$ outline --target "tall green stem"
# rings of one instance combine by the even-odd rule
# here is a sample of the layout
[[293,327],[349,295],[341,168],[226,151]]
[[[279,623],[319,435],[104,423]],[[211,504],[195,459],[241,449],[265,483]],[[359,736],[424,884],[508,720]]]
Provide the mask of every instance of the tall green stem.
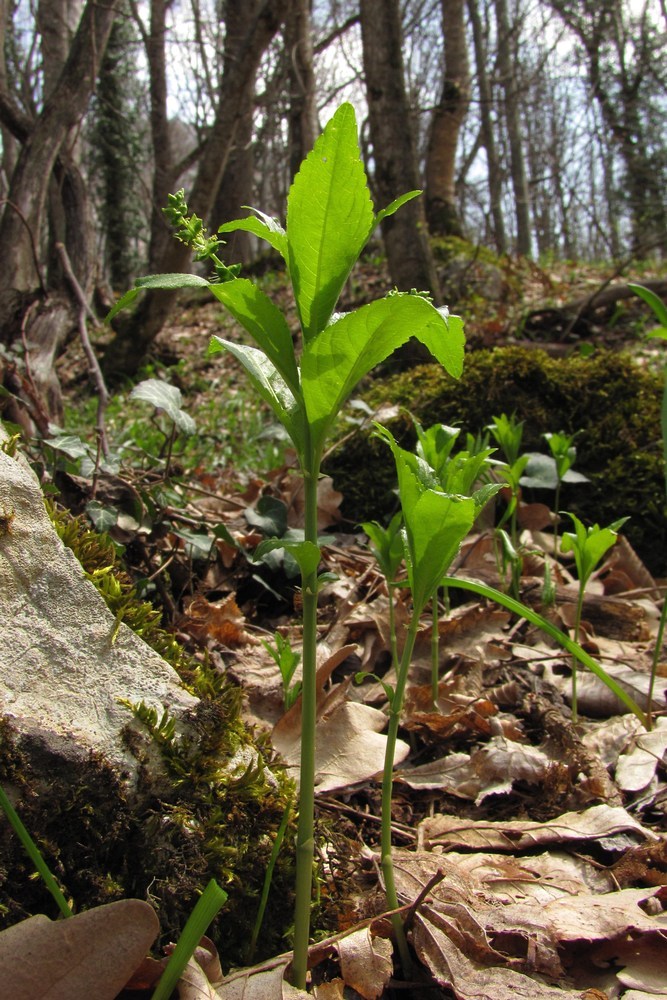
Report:
[[[414,608],[412,614],[397,676],[396,688],[391,703],[384,765],[382,791],[381,856],[381,862],[388,905],[390,909],[397,909],[399,905],[394,876],[392,853],[392,833],[391,828],[392,816],[393,768],[401,712],[408,673],[419,625],[419,610]],[[404,973],[408,973],[411,965],[411,961],[401,917],[396,914],[391,916]]]
[[[314,846],[314,799],[315,765],[317,612],[317,569],[309,573],[302,573],[303,628],[303,659],[300,782],[298,828],[297,826],[293,984],[299,989],[306,989],[313,876]],[[317,487],[319,472],[319,461],[313,457],[311,462],[304,463],[305,540],[317,545]]]
[[438,596],[438,588],[436,588],[432,600],[432,625],[431,648],[431,682],[433,707],[437,709],[439,693],[439,652],[440,648],[439,637],[439,619]]
[[[577,681],[577,665],[576,658],[572,655],[572,719],[574,723],[578,723]],[[576,610],[574,634],[574,642],[578,643],[581,620],[583,609],[585,586],[580,583],[579,592]]]
[[663,602],[654,652],[652,663],[650,682],[647,701],[647,729],[652,730],[652,718],[654,687],[658,664],[660,660],[667,618],[667,593],[663,597]]

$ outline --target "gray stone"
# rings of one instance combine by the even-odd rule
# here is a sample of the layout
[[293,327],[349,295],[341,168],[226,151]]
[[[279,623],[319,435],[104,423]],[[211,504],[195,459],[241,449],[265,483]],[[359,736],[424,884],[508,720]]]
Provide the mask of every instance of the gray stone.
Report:
[[[197,704],[196,699],[184,690],[174,669],[124,624],[116,631],[116,621],[94,586],[88,581],[78,560],[60,541],[48,517],[38,481],[22,456],[12,457],[0,449],[0,716],[8,717],[15,731],[39,742],[57,757],[98,752],[111,764],[132,774],[137,764],[124,745],[120,734],[132,716],[119,700],[140,701],[179,714]],[[0,424],[0,443],[7,438]]]

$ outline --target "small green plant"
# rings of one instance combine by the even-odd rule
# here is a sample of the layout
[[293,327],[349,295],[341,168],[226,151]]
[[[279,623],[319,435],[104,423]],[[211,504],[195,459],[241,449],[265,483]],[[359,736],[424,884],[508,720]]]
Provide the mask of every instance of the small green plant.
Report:
[[228,898],[227,894],[212,878],[209,882],[185,924],[175,948],[170,957],[166,967],[152,995],[152,1000],[168,1000],[172,995],[188,963],[206,930]]
[[285,710],[289,710],[299,697],[301,690],[301,681],[290,684],[301,658],[299,653],[293,650],[287,638],[277,631],[273,642],[262,640],[262,644],[273,659],[280,671],[283,688],[283,694]]
[[10,801],[4,789],[0,785],[0,806],[12,828],[16,834],[56,903],[63,917],[71,917],[73,914],[70,906],[65,898],[42,853],[26,828]]
[[258,547],[257,556],[278,547],[290,552],[300,566],[303,610],[303,654],[302,718],[293,976],[294,986],[305,989],[313,880],[317,608],[319,549],[317,527],[317,486],[325,444],[339,411],[361,378],[412,337],[419,339],[452,376],[462,373],[464,336],[461,320],[435,308],[424,296],[396,292],[344,315],[334,314],[335,305],[353,266],[377,225],[420,192],[405,193],[376,215],[373,210],[358,143],[356,118],[352,106],[346,103],[338,109],[302,165],[289,192],[286,227],[261,212],[223,224],[218,232],[249,231],[268,242],[284,259],[294,295],[301,329],[301,354],[297,354],[287,320],[270,298],[251,282],[222,265],[216,253],[220,241],[205,234],[200,220],[188,215],[183,193],[171,197],[168,213],[180,239],[190,245],[198,259],[212,262],[214,273],[211,281],[193,274],[144,277],[120,300],[108,318],[133,301],[142,289],[205,287],[218,299],[251,337],[256,346],[249,346],[214,336],[210,350],[227,350],[239,361],[260,397],[271,408],[295,447],[304,481],[305,524],[303,541],[266,540]]
[[553,551],[555,556],[558,550],[560,498],[562,483],[589,483],[588,477],[572,469],[576,456],[574,441],[579,432],[571,435],[560,432],[547,432],[542,435],[547,442],[551,453],[549,456],[531,452],[521,480],[521,485],[542,489],[551,489],[555,491],[553,514],[554,518]]
[[[391,812],[394,756],[409,667],[422,613],[436,591],[476,518],[485,504],[500,488],[500,484],[487,484],[470,495],[465,495],[461,487],[471,486],[477,478],[474,470],[484,461],[482,456],[464,459],[453,470],[442,469],[444,477],[460,488],[450,494],[443,491],[439,477],[424,459],[401,448],[389,430],[377,424],[377,432],[391,448],[397,468],[400,500],[404,524],[401,534],[409,584],[412,597],[412,610],[393,692],[385,685],[390,710],[382,789],[381,862],[388,904],[391,909],[398,909],[392,857]],[[401,918],[397,913],[392,919],[404,969],[411,966]]]
[[167,428],[163,432],[165,440],[165,477],[169,477],[171,469],[171,459],[175,441],[179,432],[189,436],[196,432],[196,424],[192,417],[183,410],[181,405],[182,401],[181,393],[178,387],[171,385],[163,380],[151,378],[138,383],[131,392],[130,398],[150,403],[156,409],[158,416],[163,413],[168,421]]
[[[629,517],[622,517],[603,529],[596,524],[588,528],[572,513],[567,513],[573,523],[575,531],[562,534],[561,551],[573,553],[577,570],[579,586],[575,618],[574,639],[578,643],[585,590],[587,584],[593,572],[609,549],[615,544],[620,527],[627,521]],[[572,663],[572,716],[575,724],[578,720],[577,695],[577,661],[573,658]]]
[[399,511],[392,518],[388,526],[384,528],[377,522],[363,522],[360,526],[367,535],[371,543],[371,551],[375,558],[386,581],[389,603],[389,622],[392,665],[395,671],[398,667],[398,654],[393,593],[396,586],[399,569],[403,560],[403,545],[400,533],[402,522],[402,515]]

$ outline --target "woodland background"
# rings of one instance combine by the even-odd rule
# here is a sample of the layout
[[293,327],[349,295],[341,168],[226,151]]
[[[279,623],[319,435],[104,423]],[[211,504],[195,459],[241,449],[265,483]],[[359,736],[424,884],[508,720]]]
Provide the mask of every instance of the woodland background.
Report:
[[[282,218],[290,180],[323,124],[343,98],[354,101],[361,124],[362,144],[378,208],[405,191],[423,187],[425,195],[385,222],[382,233],[392,282],[400,289],[427,289],[441,299],[427,235],[459,235],[497,251],[541,260],[612,260],[618,269],[632,260],[663,257],[667,249],[666,49],[667,19],[665,0],[249,0],[243,3],[205,0],[111,0],[103,6],[91,0],[0,0],[0,365],[6,389],[17,390],[15,358],[30,348],[33,388],[42,396],[44,420],[60,417],[61,398],[52,362],[76,331],[78,307],[67,266],[100,315],[138,274],[188,270],[189,251],[173,239],[162,211],[168,193],[184,186],[190,206],[213,230],[251,205]],[[105,350],[106,374],[133,374],[174,306],[168,294],[148,295]],[[229,261],[254,262],[259,251],[248,234],[238,233],[226,248]]]

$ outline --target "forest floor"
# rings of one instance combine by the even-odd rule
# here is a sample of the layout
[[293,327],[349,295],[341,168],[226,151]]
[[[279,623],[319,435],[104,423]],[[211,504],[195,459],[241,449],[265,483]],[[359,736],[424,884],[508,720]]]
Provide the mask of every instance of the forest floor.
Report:
[[[342,496],[326,478],[319,489],[324,568],[332,577],[320,597],[320,704],[317,805],[324,829],[336,829],[321,875],[338,908],[339,928],[356,932],[325,943],[312,957],[318,997],[575,998],[667,996],[667,954],[664,948],[667,871],[667,788],[662,757],[667,749],[667,661],[659,657],[650,734],[593,673],[578,671],[579,721],[571,719],[572,662],[554,643],[523,618],[459,592],[448,611],[439,608],[437,702],[432,695],[433,622],[425,616],[412,662],[394,784],[395,859],[399,896],[406,903],[415,965],[404,982],[395,977],[387,921],[370,919],[385,909],[379,884],[380,773],[385,743],[386,684],[392,682],[389,593],[364,536],[340,515]],[[220,332],[220,309],[193,299],[184,304],[154,346],[151,364],[140,377],[165,378],[182,391],[182,408],[197,421],[195,435],[177,438],[169,456],[169,428],[159,413],[148,420],[146,405],[128,398],[129,386],[115,396],[106,415],[110,439],[124,448],[121,467],[98,477],[92,498],[90,476],[60,451],[62,500],[77,513],[93,498],[97,521],[125,545],[129,568],[164,611],[166,624],[199,656],[203,651],[244,690],[247,721],[271,732],[274,745],[293,767],[299,752],[299,702],[285,713],[281,672],[266,646],[279,633],[296,652],[300,643],[298,579],[279,556],[261,563],[247,559],[271,525],[262,497],[282,502],[289,529],[302,527],[301,487],[291,454],[269,415],[255,403],[236,362],[228,355],[205,358],[209,337]],[[558,308],[601,289],[606,272],[562,267],[501,275],[505,290],[493,304],[474,295],[460,307],[472,348],[526,342],[560,354],[581,349],[581,343],[629,348],[644,364],[657,364],[656,350],[641,338],[647,315],[625,300],[587,320],[586,334],[565,328]],[[645,710],[663,590],[622,537],[587,585],[580,639],[584,647]],[[552,520],[541,503],[523,507],[521,598],[572,635],[578,583],[572,561],[553,551]],[[91,435],[94,410],[83,357],[75,343],[58,364],[68,407],[66,434]],[[497,571],[491,527],[480,526],[466,541],[454,569],[503,589],[508,581]],[[389,285],[381,269],[362,264],[346,290],[347,306],[379,296]],[[275,972],[265,964],[262,976],[234,981],[245,997],[283,997]],[[408,594],[399,588],[392,591],[400,639],[408,614]],[[291,314],[280,280],[266,279],[278,303]],[[359,671],[381,676],[360,683],[354,681]],[[196,996],[229,996],[211,989]]]

